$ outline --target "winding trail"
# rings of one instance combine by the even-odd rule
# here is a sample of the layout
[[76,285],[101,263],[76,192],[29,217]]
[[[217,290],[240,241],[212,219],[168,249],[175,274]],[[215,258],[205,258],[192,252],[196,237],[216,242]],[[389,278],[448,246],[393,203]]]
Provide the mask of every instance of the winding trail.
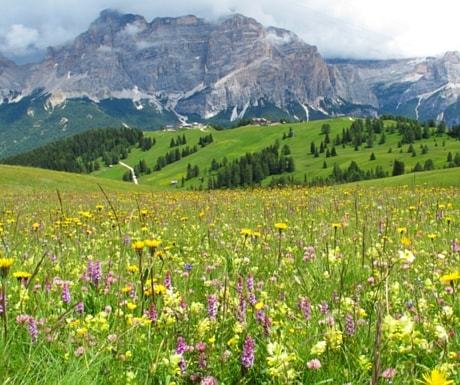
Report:
[[133,180],[134,184],[138,185],[138,180],[135,173],[134,169],[130,166],[126,164],[123,162],[119,161],[119,164],[123,166],[128,169],[131,173]]

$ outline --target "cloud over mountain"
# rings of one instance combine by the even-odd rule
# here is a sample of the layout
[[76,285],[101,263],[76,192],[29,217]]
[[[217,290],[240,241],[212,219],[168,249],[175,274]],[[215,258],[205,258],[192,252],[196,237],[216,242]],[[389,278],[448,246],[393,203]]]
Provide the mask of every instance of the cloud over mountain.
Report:
[[[407,57],[433,55],[449,50],[459,50],[460,24],[456,21],[459,5],[451,0],[404,2],[397,0],[378,0],[370,2],[365,0],[288,0],[281,2],[277,0],[254,0],[250,2],[243,0],[180,0],[140,2],[125,0],[41,0],[20,0],[3,9],[0,24],[0,50],[9,57],[22,61],[41,54],[47,46],[64,44],[86,29],[90,22],[95,19],[101,10],[107,8],[144,15],[149,20],[158,17],[194,14],[207,19],[215,19],[231,13],[241,13],[255,18],[266,25],[272,25],[294,31],[308,43],[317,45],[321,53],[327,57],[370,58]],[[132,34],[136,31],[125,31]]]

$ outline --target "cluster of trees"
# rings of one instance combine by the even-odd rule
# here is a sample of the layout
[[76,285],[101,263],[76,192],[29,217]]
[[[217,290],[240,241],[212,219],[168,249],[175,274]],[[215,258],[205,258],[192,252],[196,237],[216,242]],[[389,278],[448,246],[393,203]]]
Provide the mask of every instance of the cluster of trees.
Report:
[[213,138],[212,134],[210,134],[199,138],[198,145],[201,145],[199,146],[204,147],[208,145],[209,144],[213,143]]
[[189,180],[191,179],[199,176],[200,170],[199,172],[199,168],[197,165],[193,166],[189,163],[187,166],[185,180]]
[[348,145],[353,146],[357,151],[362,144],[369,148],[373,147],[378,135],[379,135],[378,144],[384,144],[386,140],[383,121],[379,119],[373,119],[369,118],[364,120],[359,119],[352,122],[351,127],[343,129],[341,134],[337,134],[335,138],[330,139],[331,129],[330,125],[326,123],[321,126],[321,133],[324,137],[319,146],[314,142],[310,142],[310,152],[314,157],[318,157],[324,152],[327,158],[337,156],[336,146],[340,146],[344,147]]
[[188,146],[182,149],[182,151],[177,148],[166,153],[165,155],[158,158],[154,167],[154,171],[158,171],[167,165],[173,163],[198,151],[197,145],[190,147]]
[[449,152],[447,157],[448,167],[460,167],[460,152],[457,152],[454,157],[451,152]]
[[[150,174],[152,171],[150,167],[148,167],[147,162],[143,159],[138,162],[138,164],[133,167],[135,175],[137,176],[146,175]],[[123,181],[132,181],[133,177],[131,171],[130,172],[129,170],[124,173],[122,177]]]
[[139,148],[144,152],[149,150],[156,144],[156,140],[155,138],[147,137],[142,137],[139,142]]
[[382,166],[377,166],[374,171],[372,169],[365,171],[361,169],[355,161],[351,161],[350,165],[346,169],[342,170],[337,164],[334,164],[333,170],[330,178],[333,182],[340,183],[344,183],[357,181],[370,179],[383,178],[388,176],[388,172],[384,171]]
[[275,144],[255,153],[249,153],[229,163],[225,157],[221,164],[214,160],[211,163],[210,170],[215,172],[208,178],[208,188],[213,189],[254,186],[260,184],[262,180],[271,175],[278,175],[287,172],[293,172],[295,167],[293,158],[284,154],[290,151],[288,146],[284,146],[281,152],[278,140]]
[[282,138],[283,140],[294,137],[294,132],[292,128],[293,127],[289,127],[288,133],[283,133],[283,137]]
[[448,132],[449,135],[454,138],[459,139],[460,139],[460,125],[455,125],[457,126],[453,126]]
[[435,167],[434,163],[432,159],[427,159],[424,163],[422,167],[422,164],[419,162],[418,161],[412,170],[414,172],[426,171],[433,170]]
[[182,136],[178,135],[176,139],[172,138],[170,144],[170,148],[178,147],[187,143],[186,138],[184,133]]
[[[416,120],[402,117],[384,116],[380,118],[374,118],[358,119],[352,122],[351,127],[343,129],[341,134],[337,134],[335,138],[330,138],[331,128],[329,124],[323,124],[321,128],[321,134],[325,136],[318,147],[313,141],[310,147],[310,153],[317,157],[322,153],[327,151],[329,145],[337,146],[341,145],[344,147],[348,145],[353,147],[357,150],[364,145],[368,148],[372,148],[375,143],[382,144],[386,142],[386,133],[392,134],[398,132],[401,136],[401,140],[398,146],[400,147],[404,144],[412,144],[421,139],[427,139],[434,135],[440,135],[445,133],[447,128],[442,121],[438,125],[433,121],[422,124]],[[457,128],[453,128],[448,132],[452,136],[458,135],[460,139],[460,126]],[[394,120],[396,123],[390,126],[385,129],[384,120]],[[426,153],[429,148],[423,148],[421,153]]]
[[319,149],[314,142],[311,142],[310,149],[310,153],[314,155],[314,157],[319,157],[320,153],[325,153],[326,158],[327,157],[334,157],[338,155],[336,149],[334,145],[330,150],[328,145],[323,143],[323,140],[320,144]]
[[396,122],[396,124],[389,127],[389,132],[393,133],[398,130],[402,137],[402,143],[409,144],[414,142],[415,140],[426,139],[436,135],[438,136],[446,133],[453,137],[457,137],[460,138],[460,127],[453,127],[449,129],[443,121],[437,123],[433,119],[422,123],[417,120],[404,117],[386,115],[381,117],[381,121],[388,120],[392,120]]
[[54,142],[28,152],[12,157],[6,159],[2,162],[9,164],[37,167],[54,170],[81,173],[89,173],[100,168],[99,160],[101,157],[106,166],[117,163],[121,159],[126,159],[131,148],[136,145],[142,148],[151,147],[155,142],[144,138],[142,131],[130,128],[119,128],[117,129],[107,128],[88,131],[65,139]]

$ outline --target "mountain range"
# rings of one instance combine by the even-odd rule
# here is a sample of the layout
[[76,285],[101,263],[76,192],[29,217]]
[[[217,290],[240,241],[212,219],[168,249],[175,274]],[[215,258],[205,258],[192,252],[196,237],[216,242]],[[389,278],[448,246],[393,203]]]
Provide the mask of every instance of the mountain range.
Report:
[[240,119],[263,116],[275,119],[308,120],[344,115],[375,116],[385,114],[403,115],[423,120],[443,120],[450,125],[460,123],[460,52],[450,52],[438,57],[416,58],[397,60],[328,60],[322,57],[315,46],[308,44],[288,30],[264,26],[252,18],[237,14],[212,22],[191,15],[174,18],[156,18],[150,22],[141,16],[105,9],[86,31],[67,44],[49,48],[44,59],[39,63],[20,66],[0,55],[0,157],[26,150],[53,139],[95,127],[124,125],[146,129],[158,129],[161,125],[191,122],[209,122],[225,125]]

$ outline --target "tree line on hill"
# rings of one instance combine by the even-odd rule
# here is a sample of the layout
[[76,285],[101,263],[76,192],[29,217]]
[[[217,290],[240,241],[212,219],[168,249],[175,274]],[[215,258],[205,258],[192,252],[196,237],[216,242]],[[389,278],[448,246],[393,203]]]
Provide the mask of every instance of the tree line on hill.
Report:
[[[316,157],[324,153],[326,158],[338,156],[337,147],[351,146],[357,151],[363,146],[371,149],[376,143],[380,145],[385,144],[387,134],[400,134],[400,140],[397,145],[401,154],[403,144],[408,144],[407,151],[414,157],[418,155],[414,145],[416,141],[447,134],[454,138],[460,139],[460,126],[449,128],[442,122],[437,123],[433,121],[422,123],[409,118],[389,116],[384,116],[380,118],[355,119],[348,128],[343,128],[342,133],[331,139],[331,126],[326,123],[321,126],[321,132],[323,138],[318,146],[315,142],[310,142],[310,154]],[[407,171],[404,162],[398,159],[394,159],[391,171],[385,171],[381,165],[365,170],[361,169],[356,161],[351,161],[348,167],[342,168],[335,162],[331,174],[326,177],[315,177],[308,180],[306,174],[303,182],[295,179],[293,175],[281,175],[288,170],[279,173],[267,174],[263,176],[273,175],[268,186],[297,184],[313,186],[343,183],[401,175]],[[226,165],[225,173],[222,168],[222,164],[213,159],[210,168],[210,173],[218,171],[217,175],[211,175],[208,179],[208,189],[259,185],[261,180],[257,180],[253,183],[242,183],[241,172],[233,171],[231,167],[237,168],[233,163],[228,166],[228,161],[224,158]],[[427,159],[422,163],[418,162],[409,172],[427,171],[435,169],[435,165],[432,159]],[[447,160],[447,167],[455,167],[460,166],[460,153],[455,154],[449,153]],[[294,137],[294,130],[290,127],[288,132],[283,133],[283,140]],[[427,144],[420,144],[420,151],[422,155],[426,154],[430,151]],[[385,120],[391,120],[395,123],[385,127]],[[370,154],[370,160],[376,160],[375,152]],[[233,175],[240,175],[240,179],[231,180]],[[322,168],[327,168],[326,160]],[[284,155],[290,154],[289,148]],[[387,152],[393,152],[391,146]],[[435,140],[435,147],[439,144]]]
[[[185,134],[183,134],[171,139],[169,147],[172,149],[165,154],[158,157],[153,167],[148,166],[147,162],[143,159],[138,162],[133,168],[136,176],[148,175],[155,171],[159,171],[168,165],[178,161],[198,151],[198,144],[202,148],[214,142],[212,134],[205,135],[200,137],[197,145],[179,148],[187,143]],[[197,165],[195,167],[188,169],[184,181],[195,177],[199,175],[198,166]],[[122,177],[123,181],[132,181],[133,177],[131,171],[126,171]]]
[[5,159],[2,162],[6,164],[36,167],[60,171],[64,171],[78,173],[90,173],[101,168],[100,158],[106,167],[118,163],[120,159],[126,159],[131,149],[136,146],[143,151],[147,151],[155,144],[155,140],[149,137],[145,137],[141,131],[130,128],[123,127],[118,129],[108,128],[96,129],[81,133],[71,137],[53,142],[28,152]]
[[267,147],[258,152],[248,153],[234,160],[228,161],[225,157],[220,163],[213,159],[210,166],[210,175],[208,179],[208,189],[215,189],[256,186],[261,184],[262,180],[271,175],[278,175],[295,171],[295,166],[293,157],[289,156],[290,152],[289,146],[285,145],[281,148],[279,141],[277,141],[272,145]]

